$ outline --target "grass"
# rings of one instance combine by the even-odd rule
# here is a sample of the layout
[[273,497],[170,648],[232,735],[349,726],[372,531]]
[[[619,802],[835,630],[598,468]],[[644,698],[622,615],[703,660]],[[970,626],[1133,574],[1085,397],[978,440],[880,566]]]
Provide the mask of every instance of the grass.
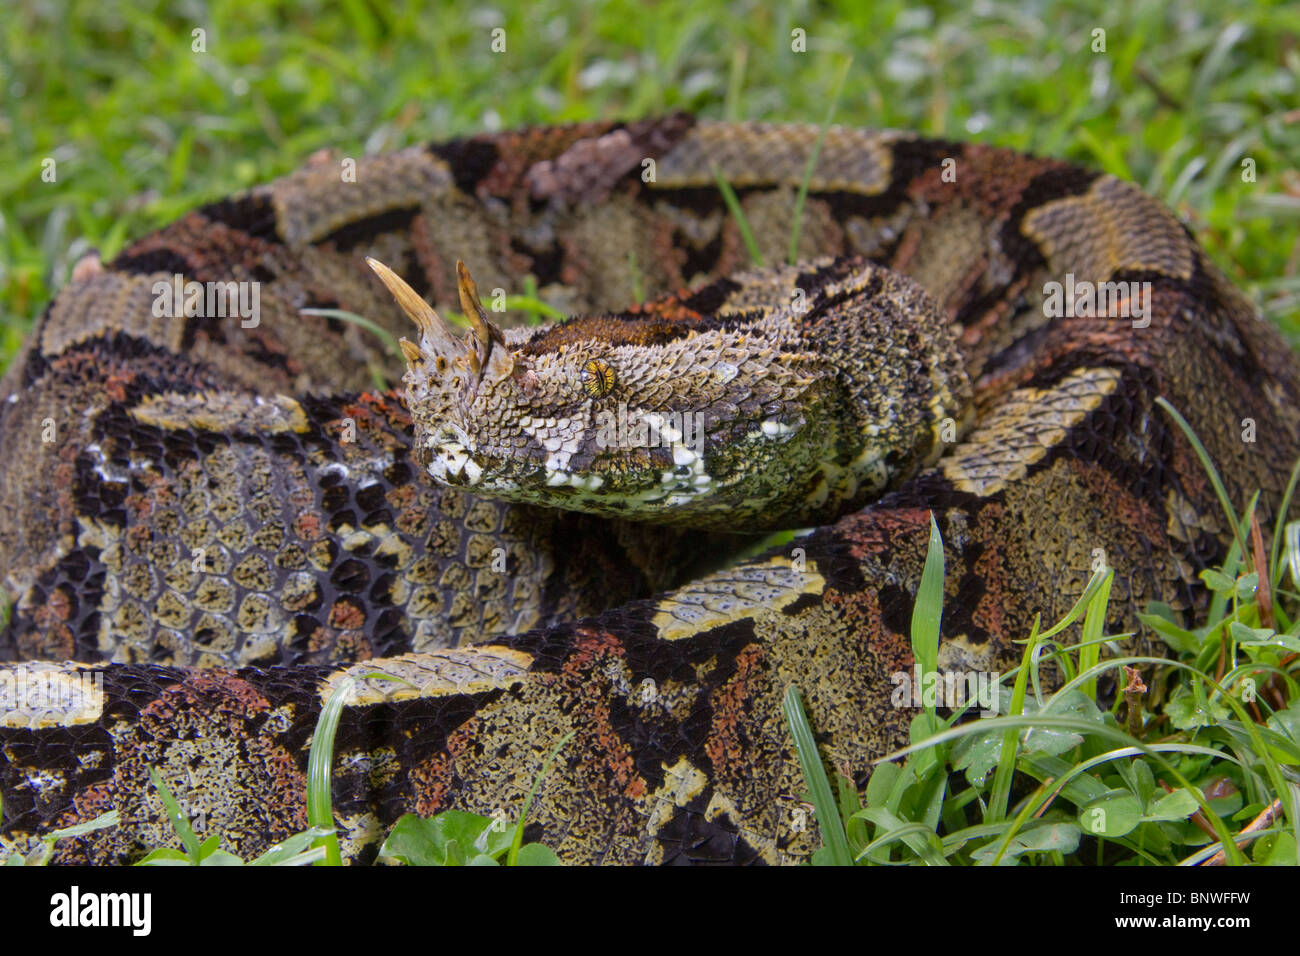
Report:
[[[1293,4],[1206,0],[1170,5],[1148,0],[1122,6],[1076,2],[941,2],[922,10],[900,0],[773,7],[667,0],[648,8],[635,0],[581,6],[552,0],[508,6],[348,2],[181,3],[32,0],[7,11],[0,32],[0,365],[11,359],[34,318],[87,249],[112,257],[127,243],[199,204],[289,171],[321,147],[355,155],[521,123],[636,116],[683,107],[717,118],[821,122],[844,63],[853,58],[835,109],[837,123],[912,128],[928,134],[982,140],[1084,162],[1126,176],[1175,206],[1224,268],[1290,336],[1300,335],[1300,181],[1292,160],[1300,151],[1300,9]],[[506,52],[492,52],[490,30],[506,30]],[[806,32],[807,52],[790,49],[795,27]],[[1092,52],[1096,29],[1106,30],[1106,53]],[[1241,162],[1253,160],[1255,182],[1243,182]],[[54,160],[55,182],[41,180],[46,160]],[[203,30],[205,53],[194,52],[194,30]]]
[[[136,866],[343,866],[332,806],[332,768],[337,727],[357,679],[348,677],[336,687],[322,707],[311,742],[305,796],[309,827],[275,844],[249,862],[220,847],[222,833],[211,832],[200,842],[188,816],[156,768],[149,767],[149,775],[180,846],[151,848]],[[577,732],[570,732],[559,739],[539,770],[513,823],[505,816],[488,816],[450,809],[425,818],[412,813],[404,814],[394,823],[378,852],[380,862],[411,866],[562,866],[553,849],[541,843],[523,843],[525,824],[536,793],[561,750]],[[25,855],[14,853],[0,859],[0,866],[48,866],[56,842],[120,824],[116,809],[87,822],[45,834],[37,847]],[[366,678],[407,683],[400,678],[378,671],[361,675]]]
[[[839,798],[834,797],[795,687],[787,690],[786,715],[824,842],[812,862],[825,865],[1075,865],[1090,863],[1131,866],[1215,863],[1296,865],[1300,833],[1300,592],[1279,587],[1286,569],[1300,570],[1299,521],[1275,530],[1276,539],[1292,541],[1285,553],[1275,548],[1266,564],[1253,497],[1240,516],[1220,493],[1229,521],[1251,548],[1232,547],[1222,566],[1200,574],[1212,598],[1202,626],[1186,631],[1161,604],[1140,616],[1168,645],[1173,659],[1123,655],[1120,636],[1103,633],[1113,570],[1099,568],[1072,611],[1046,632],[1034,621],[1019,667],[999,678],[1012,684],[1010,698],[994,717],[960,723],[970,704],[940,721],[930,706],[913,721],[911,745],[876,762],[862,801],[851,781],[839,776]],[[913,615],[912,648],[921,673],[935,673],[942,611],[943,551],[934,522]],[[1172,407],[1161,403],[1193,445],[1216,489],[1221,479],[1196,435]],[[1045,695],[1039,665],[1047,658],[1056,663],[1065,682]],[[1108,706],[1098,697],[1098,678],[1110,671],[1120,689]],[[1295,484],[1293,480],[1279,513],[1285,515]],[[1058,641],[1079,626],[1077,643]]]

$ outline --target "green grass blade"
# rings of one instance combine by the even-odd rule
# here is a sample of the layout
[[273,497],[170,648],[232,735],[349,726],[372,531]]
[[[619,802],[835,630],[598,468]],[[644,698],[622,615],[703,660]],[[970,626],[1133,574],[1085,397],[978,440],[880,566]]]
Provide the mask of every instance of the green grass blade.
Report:
[[867,808],[859,812],[861,816],[871,821],[883,833],[857,854],[856,861],[867,858],[886,859],[887,855],[876,853],[894,843],[901,841],[929,866],[949,866],[948,862],[942,854],[935,833],[920,823],[904,821],[884,808]]
[[531,808],[531,804],[539,787],[562,748],[572,739],[577,731],[571,731],[557,742],[533,781],[520,812],[519,818],[516,825],[507,859],[507,866],[513,866],[517,865],[527,814]]
[[330,830],[331,834],[313,841],[313,846],[323,846],[326,851],[325,859],[313,865],[342,866],[341,854],[332,811],[332,765],[336,732],[342,713],[355,682],[355,678],[347,677],[335,688],[321,709],[309,752],[307,787],[307,808],[309,826]]
[[1020,811],[1003,832],[999,841],[993,860],[995,866],[999,863],[1007,851],[1016,834],[1021,831],[1029,818],[1046,800],[1053,790],[1045,783],[1037,788],[1031,798],[1025,801]]
[[[554,320],[562,320],[569,316],[537,297],[526,295],[506,296],[505,303],[507,310],[514,310],[525,311],[531,316],[539,316]],[[537,324],[535,321],[529,324]]]
[[[997,767],[994,774],[985,822],[995,823],[1003,820],[1009,807],[1011,784],[1016,762],[1019,740],[1019,729],[1010,726],[1004,733]],[[1009,715],[1015,717],[1022,713],[1031,669],[1031,657],[1039,641],[1039,619],[1036,615],[1033,627],[1022,657],[1022,662],[1014,683]]]
[[629,270],[632,276],[633,292],[633,300],[638,303],[643,302],[646,297],[646,289],[643,274],[638,261],[635,248],[629,250],[628,255]]
[[1285,527],[1284,534],[1286,545],[1286,557],[1292,580],[1300,588],[1300,521],[1289,522]]
[[[926,557],[917,593],[911,620],[911,644],[919,674],[922,678],[937,671],[937,665],[941,628],[945,566],[942,539],[934,516],[931,512]],[[925,709],[932,717],[935,712],[935,706],[929,705]]]
[[[1221,839],[1230,842],[1231,836],[1224,823],[1213,810],[1205,798],[1174,765],[1160,756],[1161,752],[1192,753],[1207,753],[1220,759],[1230,759],[1220,751],[1183,744],[1148,745],[1134,740],[1126,733],[1108,725],[1078,718],[1037,714],[1020,717],[1014,716],[990,718],[975,725],[965,725],[947,730],[921,745],[903,748],[881,758],[878,762],[897,759],[916,751],[921,746],[934,746],[965,735],[1003,728],[1018,737],[1020,730],[1040,728],[1063,730],[1129,747],[1153,760],[1167,774],[1194,797],[1202,814],[1212,825]],[[1086,761],[1076,766],[1064,765],[1064,769],[1051,775],[1060,777],[1054,784],[1063,791],[1066,784],[1092,767],[1096,761]],[[1173,666],[1189,667],[1157,658],[1120,658],[1103,666],[1141,661],[1151,663],[1168,663]],[[1033,767],[1033,755],[1028,753],[1020,764],[1022,769]],[[1235,700],[1228,699],[1231,706],[1240,707]],[[1106,759],[1113,759],[1117,752],[1111,752]],[[987,823],[993,823],[991,811]],[[1000,760],[999,771],[1005,762]],[[1265,760],[1272,759],[1265,753]],[[1056,766],[1064,764],[1058,760]]]
[[389,331],[368,318],[349,311],[331,308],[303,308],[298,311],[302,314],[332,318],[352,324],[371,332],[383,343],[385,351],[390,355],[397,356],[400,352],[397,340]]
[[[1091,600],[1083,622],[1082,635],[1083,645],[1079,652],[1079,671],[1084,672],[1096,666],[1100,658],[1102,639],[1113,575],[1112,571],[1105,576],[1100,587]],[[1083,684],[1082,692],[1092,700],[1096,701],[1097,683],[1095,678]]]
[[1247,26],[1240,22],[1228,22],[1221,31],[1213,46],[1201,62],[1194,79],[1188,102],[1195,104],[1205,102],[1207,89],[1212,85],[1216,77],[1223,69],[1231,50],[1248,32]]
[[794,265],[798,259],[798,246],[801,233],[803,213],[812,176],[820,156],[826,135],[831,125],[839,101],[843,86],[853,62],[853,56],[848,56],[845,61],[835,81],[824,121],[821,127],[805,167],[795,203],[790,239],[789,256],[789,264]]
[[724,102],[724,115],[728,121],[735,122],[741,118],[740,101],[748,55],[748,46],[741,44],[733,47]]
[[1201,441],[1184,417],[1162,396],[1155,399],[1156,403],[1170,415],[1189,441],[1208,476],[1219,500],[1221,506],[1233,531],[1241,555],[1248,553],[1238,527],[1238,517],[1231,503],[1218,471]]
[[738,198],[730,184],[723,177],[720,170],[714,164],[711,168],[720,192],[731,214],[735,221],[752,260],[756,267],[762,268],[764,264],[763,258]]
[[168,787],[155,767],[149,766],[148,771],[150,779],[160,796],[171,824],[184,846],[186,856],[191,864],[198,865],[200,844],[188,820]]
[[1270,580],[1272,592],[1276,593],[1283,573],[1282,566],[1278,561],[1288,515],[1297,485],[1300,480],[1300,459],[1297,460],[1293,467],[1276,516],[1270,552]]
[[1107,578],[1113,571],[1109,568],[1102,568],[1095,572],[1089,582],[1081,596],[1063,618],[1048,630],[1039,634],[1038,639],[1040,643],[1055,637],[1085,614],[1095,595]]
[[837,804],[823,766],[810,725],[805,714],[797,688],[789,686],[784,697],[783,708],[806,783],[811,794],[823,841],[830,851],[833,863],[838,866],[853,866],[853,860]]
[[118,825],[120,821],[119,810],[110,810],[99,815],[92,820],[55,830],[42,836],[41,839],[51,843],[63,838],[81,836],[93,831]]

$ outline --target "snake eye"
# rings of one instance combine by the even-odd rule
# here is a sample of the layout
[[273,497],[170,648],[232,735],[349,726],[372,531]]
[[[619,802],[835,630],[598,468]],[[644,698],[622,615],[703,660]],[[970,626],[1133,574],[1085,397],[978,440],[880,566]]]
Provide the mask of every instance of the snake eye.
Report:
[[581,370],[580,377],[584,391],[593,398],[598,398],[606,395],[613,389],[616,379],[615,371],[609,363],[602,359],[590,359],[585,362]]

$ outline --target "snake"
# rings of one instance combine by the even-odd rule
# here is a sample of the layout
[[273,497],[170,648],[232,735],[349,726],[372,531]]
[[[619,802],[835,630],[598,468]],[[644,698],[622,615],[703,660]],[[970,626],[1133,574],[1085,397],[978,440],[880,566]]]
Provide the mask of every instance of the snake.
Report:
[[358,158],[323,151],[280,180],[204,205],[103,262],[88,256],[43,312],[0,385],[0,565],[10,613],[0,641],[0,852],[30,853],[46,835],[116,812],[116,825],[80,830],[54,844],[55,863],[125,864],[177,839],[151,772],[164,781],[199,834],[248,859],[306,827],[308,755],[326,703],[339,708],[329,792],[342,858],[371,864],[396,819],[453,810],[513,817],[536,785],[525,831],[570,864],[798,864],[821,845],[782,706],[790,687],[802,696],[822,760],[863,788],[876,761],[907,743],[917,708],[893,697],[897,677],[916,668],[910,621],[934,526],[943,546],[942,672],[999,672],[1017,663],[1032,622],[1067,612],[1100,566],[1112,571],[1107,631],[1137,631],[1137,614],[1154,601],[1189,624],[1207,603],[1197,574],[1223,560],[1235,533],[1193,446],[1156,399],[1180,411],[1219,468],[1226,494],[1274,517],[1299,446],[1300,371],[1290,349],[1170,212],[1129,182],[1060,160],[900,131],[708,120],[680,113],[628,122],[591,122],[486,133]]

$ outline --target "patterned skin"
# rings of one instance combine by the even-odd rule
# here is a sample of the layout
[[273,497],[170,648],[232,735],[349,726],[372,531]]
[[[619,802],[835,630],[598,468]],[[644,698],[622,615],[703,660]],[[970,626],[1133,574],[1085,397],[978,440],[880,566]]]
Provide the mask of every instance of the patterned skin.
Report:
[[405,397],[415,419],[415,452],[437,483],[491,497],[635,520],[718,529],[762,530],[816,525],[875,498],[939,458],[945,426],[958,437],[957,417],[969,418],[970,384],[943,318],[925,292],[912,281],[861,259],[828,260],[744,274],[624,314],[578,318],[545,329],[502,332],[491,323],[464,264],[458,264],[462,304],[476,323],[461,341],[398,275],[372,260],[371,264],[421,330],[420,345],[401,340],[408,361]]
[[[1131,185],[1059,162],[901,134],[832,129],[811,180],[795,270],[727,281],[749,264],[743,242],[714,185],[713,166],[734,185],[766,261],[784,260],[799,181],[816,132],[806,127],[705,123],[680,115],[634,123],[537,128],[417,148],[361,162],[351,184],[326,160],[270,185],[201,209],[75,279],[46,310],[1,390],[0,564],[14,608],[0,656],[38,662],[0,669],[0,848],[27,850],[41,834],[117,808],[121,825],[58,844],[61,862],[122,862],[173,839],[146,772],[152,766],[226,848],[250,856],[304,825],[306,748],[323,700],[352,676],[336,746],[334,805],[347,857],[369,862],[385,829],[404,811],[515,811],[555,740],[575,732],[539,793],[529,830],[571,862],[794,862],[817,846],[790,809],[802,786],[780,709],[786,687],[799,686],[827,757],[865,781],[870,762],[906,740],[912,710],[890,706],[891,674],[912,668],[907,627],[933,512],[946,543],[943,668],[999,669],[1012,660],[1034,614],[1059,615],[1077,598],[1099,557],[1115,571],[1110,627],[1124,630],[1152,598],[1190,615],[1197,571],[1223,555],[1230,533],[1195,455],[1153,400],[1165,395],[1196,427],[1237,501],[1259,488],[1269,517],[1297,452],[1299,377],[1293,356],[1169,214]],[[441,424],[396,392],[365,392],[373,366],[399,371],[361,328],[299,311],[307,306],[347,308],[401,334],[411,325],[365,259],[371,256],[443,310],[462,300],[461,258],[489,296],[531,271],[548,302],[606,319],[545,332],[471,329],[478,373],[506,381],[519,363],[566,392],[572,409],[619,394],[637,401],[682,326],[701,338],[754,311],[793,337],[800,320],[772,292],[848,280],[884,317],[885,354],[931,355],[924,374],[885,362],[875,394],[913,400],[951,388],[876,499],[834,521],[815,509],[857,508],[871,481],[821,503],[807,478],[772,483],[829,523],[789,545],[705,574],[686,555],[718,556],[727,539],[551,510],[538,503],[592,507],[583,447],[511,504],[452,474]],[[155,315],[155,284],[178,275],[201,282],[259,282],[261,319]],[[1052,283],[1135,283],[1135,319],[1053,310]],[[838,322],[802,342],[839,369],[857,363]],[[34,674],[64,692],[57,707],[38,710],[4,688]],[[721,433],[704,443],[706,473],[726,477],[746,463]],[[915,283],[934,306],[885,310],[880,300]],[[422,334],[409,364],[430,363],[452,345]],[[756,382],[770,359],[746,357],[736,377]],[[900,275],[851,264],[814,259],[857,255]],[[719,341],[691,359],[722,362]],[[686,289],[638,310],[636,299]]]

